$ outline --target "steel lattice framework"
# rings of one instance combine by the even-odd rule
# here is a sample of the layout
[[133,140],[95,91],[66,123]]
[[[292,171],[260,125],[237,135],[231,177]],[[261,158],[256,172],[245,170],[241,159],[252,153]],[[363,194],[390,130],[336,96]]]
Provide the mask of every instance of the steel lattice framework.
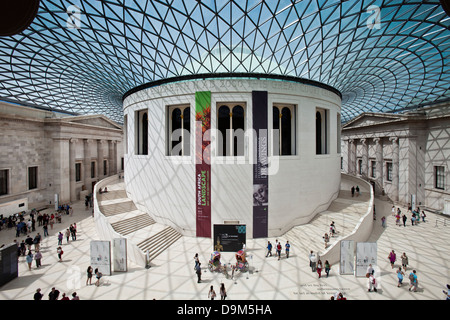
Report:
[[18,35],[0,38],[0,99],[82,114],[101,113],[120,123],[122,119],[122,97],[128,90],[149,82],[184,75],[223,73],[255,73],[294,76],[322,82],[339,90],[343,96],[342,119],[346,121],[365,111],[380,112],[399,112],[414,106],[450,99],[450,19],[438,0],[426,1],[355,1],[318,0],[296,1],[167,0],[163,1],[126,0],[82,1],[43,0],[36,18],[29,28]]

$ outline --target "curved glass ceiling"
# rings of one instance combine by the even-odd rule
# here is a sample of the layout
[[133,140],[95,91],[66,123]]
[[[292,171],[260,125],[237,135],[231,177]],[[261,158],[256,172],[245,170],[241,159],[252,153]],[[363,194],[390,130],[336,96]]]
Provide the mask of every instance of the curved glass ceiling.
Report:
[[450,19],[438,1],[338,1],[334,0],[284,1],[169,0],[165,1],[126,0],[82,1],[43,0],[36,18],[29,28],[14,37],[0,37],[0,99],[82,114],[101,113],[115,121],[122,123],[122,96],[130,89],[152,81],[184,75],[207,73],[243,72],[295,76],[322,82],[338,89],[343,95],[342,120],[346,121],[365,111],[378,112],[398,112],[413,106],[426,104],[450,98]]

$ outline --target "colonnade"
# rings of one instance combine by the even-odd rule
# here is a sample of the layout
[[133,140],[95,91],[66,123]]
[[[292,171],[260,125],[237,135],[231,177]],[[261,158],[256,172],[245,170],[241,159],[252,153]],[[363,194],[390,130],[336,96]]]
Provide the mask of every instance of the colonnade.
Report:
[[[399,197],[399,137],[373,137],[369,138],[365,137],[363,138],[349,138],[347,141],[347,146],[348,150],[347,155],[348,169],[348,173],[354,175],[359,175],[370,180],[375,181],[380,186],[384,188],[384,184],[386,176],[384,161],[384,148],[387,144],[391,144],[392,152],[392,157],[390,160],[392,163],[392,171],[390,183],[391,183],[390,194],[394,201],[397,201]],[[369,161],[369,144],[374,144],[375,162],[375,172],[369,172],[370,168]],[[361,168],[358,167],[357,145],[361,145],[361,164],[360,162]]]
[[[71,138],[69,142],[70,194],[70,201],[77,201],[77,183],[82,183],[88,191],[92,192],[92,183],[100,180],[107,176],[109,176],[117,173],[117,145],[118,141],[114,140],[94,139],[81,139]],[[82,169],[80,174],[79,181],[77,181],[76,165],[77,163],[81,164]],[[83,156],[81,159],[77,151],[77,145],[83,144]],[[93,160],[96,164],[93,178],[92,165]],[[107,168],[104,167],[104,160],[107,160]],[[92,145],[96,143],[96,148]]]

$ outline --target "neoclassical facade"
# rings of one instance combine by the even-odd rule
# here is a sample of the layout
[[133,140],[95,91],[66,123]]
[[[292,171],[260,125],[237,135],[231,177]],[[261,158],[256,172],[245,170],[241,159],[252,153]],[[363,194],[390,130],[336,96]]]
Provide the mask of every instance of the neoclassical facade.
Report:
[[156,221],[171,226],[184,235],[204,237],[211,237],[214,225],[231,223],[245,225],[247,237],[252,238],[279,235],[296,225],[309,222],[317,213],[325,210],[338,195],[340,186],[340,93],[331,87],[298,79],[256,79],[247,74],[245,78],[232,78],[194,79],[164,83],[134,90],[124,98],[124,123],[126,140],[125,153],[125,182],[128,195],[139,209],[149,213]]
[[375,189],[376,194],[385,194],[394,202],[405,205],[409,203],[416,207],[426,208],[444,213],[446,204],[450,199],[450,146],[448,142],[450,138],[450,103],[447,102],[418,109],[417,111],[400,114],[364,113],[344,125],[342,131],[342,154],[341,167],[344,172],[361,177],[371,182]]
[[103,116],[97,115],[76,116],[10,104],[3,101],[0,105],[0,125],[1,129],[0,154],[0,210],[6,214],[39,207],[52,206],[57,201],[61,203],[67,203],[78,200],[85,194],[91,193],[93,184],[105,177],[115,174],[122,170],[123,149],[122,142],[123,138],[122,127]]

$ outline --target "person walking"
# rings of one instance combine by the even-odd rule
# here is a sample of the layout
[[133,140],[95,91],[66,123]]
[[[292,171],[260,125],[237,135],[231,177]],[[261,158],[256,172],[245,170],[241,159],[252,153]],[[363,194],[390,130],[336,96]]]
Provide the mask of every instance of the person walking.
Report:
[[382,227],[385,228],[386,228],[386,218],[384,215],[381,219]]
[[279,261],[281,258],[281,251],[282,249],[281,244],[279,241],[277,244],[276,251],[278,258]]
[[194,270],[196,270],[199,263],[200,263],[199,260],[198,253],[196,253],[194,257],[194,264],[195,262],[194,266]]
[[392,270],[394,268],[394,264],[396,260],[396,255],[393,249],[389,254],[388,258],[390,262]]
[[329,264],[328,260],[326,260],[324,266],[327,279],[328,278],[331,267],[330,262]]
[[62,262],[62,256],[64,252],[63,251],[60,245],[57,249],[57,253],[59,260],[59,262]]
[[63,235],[60,231],[57,237],[58,239],[58,244],[59,246],[62,245],[63,237]]
[[67,228],[65,232],[65,235],[66,239],[68,245],[69,242],[70,232],[71,231]]
[[26,257],[26,261],[28,265],[29,270],[31,270],[31,266],[33,259],[33,255],[31,251],[32,250],[29,250],[27,255]]
[[96,280],[97,279],[95,283],[95,286],[98,286],[96,287],[100,286],[100,281],[102,277],[102,274],[98,269],[97,267],[94,272],[96,276]]
[[404,213],[402,216],[402,219],[404,227],[406,227],[407,217]]
[[271,245],[270,241],[268,241],[267,248],[267,252],[266,257],[270,256],[268,255],[272,256],[272,243]]
[[322,264],[321,260],[319,259],[317,263],[317,269],[316,269],[318,274],[318,278],[321,278]]
[[310,266],[313,273],[314,272],[316,271],[316,257],[314,253],[312,252],[314,251],[310,251],[309,258],[310,262]]
[[48,296],[49,298],[49,300],[58,300],[59,294],[60,294],[59,290],[57,290],[54,286],[51,290],[51,291]]
[[61,300],[70,300],[69,297],[67,297],[65,293],[62,293],[62,297]]
[[418,285],[418,281],[417,277],[416,270],[411,270],[413,271],[409,274],[410,286],[409,291],[413,291],[416,292],[417,290]]
[[36,269],[37,268],[41,267],[41,263],[42,255],[40,251],[36,249],[34,257],[36,265]]
[[425,219],[426,215],[424,211],[422,209],[421,215],[423,223],[424,222],[426,222]]
[[406,271],[408,263],[408,257],[407,257],[405,252],[404,252],[401,257],[402,265],[402,266],[404,269],[404,271]]
[[355,192],[355,188],[356,187],[352,186],[351,191],[351,196],[354,197]]
[[377,281],[374,275],[372,273],[369,277],[369,286],[368,291],[371,292],[373,288],[374,292],[377,292]]
[[329,241],[329,237],[327,233],[325,233],[325,235],[323,237],[325,245],[325,249],[327,248]]
[[89,285],[93,284],[91,283],[93,274],[93,268],[90,266],[88,266],[87,271],[87,277],[86,284],[87,286],[89,281]]
[[42,289],[38,288],[35,293],[33,297],[34,300],[42,300],[43,294],[42,295],[41,290]]
[[399,267],[396,273],[397,273],[398,283],[397,287],[401,287],[402,285],[403,280],[404,272],[403,272],[401,267]]
[[227,296],[226,290],[224,284],[225,283],[221,283],[220,290],[221,300],[225,300]]
[[289,258],[290,249],[290,245],[288,240],[287,242],[286,240],[285,249],[286,258]]
[[216,296],[216,294],[214,290],[212,284],[208,293],[208,298],[211,298],[209,299],[214,300]]
[[72,299],[70,300],[80,300],[80,299],[76,292],[73,292],[72,295]]
[[366,277],[369,278],[371,274],[372,275],[373,275],[375,271],[372,265],[373,264],[369,264],[369,265],[366,271]]
[[201,273],[202,275],[201,268],[201,264],[199,261],[196,267],[197,281],[197,283],[201,283]]

